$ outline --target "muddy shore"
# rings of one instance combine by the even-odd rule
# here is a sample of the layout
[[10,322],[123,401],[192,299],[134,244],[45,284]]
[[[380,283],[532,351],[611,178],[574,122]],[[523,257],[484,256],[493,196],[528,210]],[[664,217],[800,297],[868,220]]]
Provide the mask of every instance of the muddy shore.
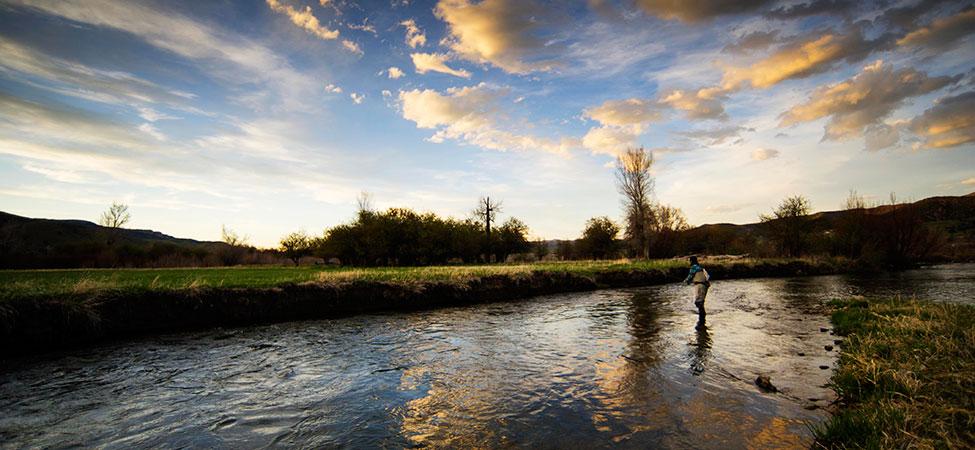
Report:
[[[540,272],[515,276],[502,275],[488,276],[457,282],[425,282],[395,283],[370,281],[288,284],[267,288],[231,288],[209,287],[175,290],[118,291],[109,290],[55,297],[29,297],[13,299],[0,304],[0,358],[78,347],[105,340],[186,330],[253,325],[290,321],[334,318],[364,313],[387,311],[407,311],[490,302],[517,300],[535,296],[602,289],[657,285],[682,281],[686,273],[686,269],[676,268],[669,270],[611,270],[587,276],[558,271]],[[789,261],[775,262],[711,264],[706,267],[714,280],[730,279],[824,275],[847,272],[850,267],[834,262]]]

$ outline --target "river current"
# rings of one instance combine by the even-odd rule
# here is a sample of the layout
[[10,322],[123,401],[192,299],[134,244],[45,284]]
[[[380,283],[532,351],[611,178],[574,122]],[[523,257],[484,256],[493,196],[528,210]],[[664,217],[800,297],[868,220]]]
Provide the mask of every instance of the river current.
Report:
[[[835,396],[826,384],[835,365],[839,337],[832,335],[825,304],[830,299],[854,295],[913,296],[939,301],[975,302],[975,265],[947,265],[879,276],[829,276],[781,279],[715,280],[708,297],[706,321],[699,323],[688,286],[672,285],[549,296],[526,300],[407,313],[393,313],[158,336],[18,360],[0,371],[0,447],[176,448],[339,447],[501,447],[778,448],[809,447],[811,427],[828,416],[824,409]],[[753,383],[757,375],[768,375],[779,392],[764,391]]]

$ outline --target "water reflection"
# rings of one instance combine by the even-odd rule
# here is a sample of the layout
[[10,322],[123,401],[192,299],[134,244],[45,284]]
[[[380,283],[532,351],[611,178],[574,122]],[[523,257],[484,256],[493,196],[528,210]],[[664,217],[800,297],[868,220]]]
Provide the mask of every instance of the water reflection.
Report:
[[[502,447],[511,446],[562,447],[759,448],[804,446],[810,441],[806,424],[825,415],[812,407],[829,404],[831,393],[825,386],[835,354],[823,349],[836,338],[819,329],[830,327],[822,305],[831,298],[853,294],[919,293],[972,301],[975,266],[953,266],[886,278],[827,277],[726,281],[716,280],[708,297],[708,316],[698,317],[685,285],[555,296],[525,301],[412,313],[363,316],[337,320],[165,336],[22,361],[0,373],[0,443],[29,447],[173,447],[246,448],[273,445],[309,447]],[[763,393],[751,382],[759,374],[769,375],[781,394]]]
[[698,375],[706,369],[706,363],[710,356],[712,341],[711,335],[706,323],[706,316],[702,314],[697,317],[699,318],[695,327],[696,339],[693,345],[693,349],[691,352],[691,369],[694,374]]

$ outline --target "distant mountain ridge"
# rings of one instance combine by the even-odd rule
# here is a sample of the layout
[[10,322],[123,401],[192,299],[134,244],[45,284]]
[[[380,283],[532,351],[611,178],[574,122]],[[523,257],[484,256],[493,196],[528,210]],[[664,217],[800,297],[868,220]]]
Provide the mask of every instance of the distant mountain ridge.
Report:
[[[129,266],[219,265],[228,261],[227,256],[241,251],[225,243],[174,237],[154,230],[109,228],[85,220],[72,220],[29,218],[0,211],[0,268],[114,267]],[[939,196],[903,204],[917,208],[926,223],[937,226],[947,234],[954,252],[966,259],[975,257],[975,192],[962,196]],[[748,253],[748,249],[735,248],[734,241],[745,242],[766,232],[768,224],[757,222],[746,224],[717,223],[701,225],[679,234],[679,238],[689,243],[686,247],[697,253]],[[813,230],[831,230],[849,211],[815,212],[810,216]],[[865,213],[871,215],[887,215],[894,207],[889,204],[865,209]],[[554,251],[559,240],[547,240],[548,247]]]
[[167,259],[174,264],[182,262],[204,265],[209,256],[214,264],[220,258],[216,255],[229,252],[232,247],[222,242],[203,241],[175,237],[153,230],[114,228],[104,227],[86,220],[28,218],[0,211],[0,268],[37,268],[139,266],[151,259]]

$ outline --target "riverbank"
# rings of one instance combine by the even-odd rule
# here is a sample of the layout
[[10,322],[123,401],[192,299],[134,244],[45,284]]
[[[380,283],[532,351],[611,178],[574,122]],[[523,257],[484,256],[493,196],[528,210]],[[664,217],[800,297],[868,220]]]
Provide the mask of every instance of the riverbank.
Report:
[[831,382],[839,397],[839,410],[830,420],[816,430],[817,446],[831,448],[975,448],[975,315],[975,306],[896,299],[878,300],[853,299],[835,302],[832,317],[835,333],[848,336],[843,343],[838,367]]
[[[357,269],[327,268],[303,269],[261,268],[61,271],[0,271],[0,356],[5,357],[83,345],[105,339],[190,329],[239,326],[287,321],[329,318],[380,311],[403,311],[522,299],[534,296],[612,288],[655,285],[682,281],[687,271],[683,260],[608,261],[503,265]],[[704,264],[715,279],[821,275],[847,272],[851,267],[842,260],[704,260]]]

